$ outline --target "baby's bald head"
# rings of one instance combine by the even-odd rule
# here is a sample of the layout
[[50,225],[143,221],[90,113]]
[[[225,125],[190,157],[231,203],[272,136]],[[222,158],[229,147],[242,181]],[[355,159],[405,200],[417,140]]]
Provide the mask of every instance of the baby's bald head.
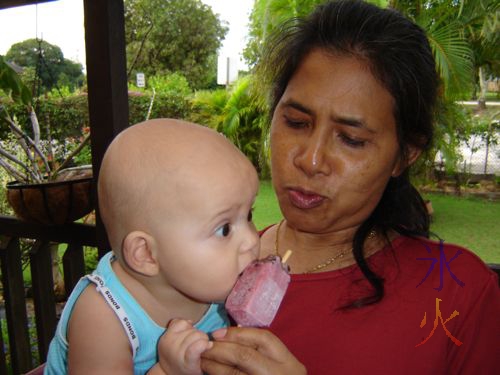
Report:
[[112,247],[117,253],[125,236],[132,231],[139,230],[147,232],[152,222],[156,220],[173,220],[168,215],[168,207],[179,199],[179,191],[189,191],[189,186],[195,184],[206,184],[223,179],[255,175],[255,170],[246,157],[230,142],[224,137],[211,129],[191,123],[169,119],[158,119],[144,122],[128,128],[119,134],[110,145],[105,154],[100,171],[98,185],[99,208]]

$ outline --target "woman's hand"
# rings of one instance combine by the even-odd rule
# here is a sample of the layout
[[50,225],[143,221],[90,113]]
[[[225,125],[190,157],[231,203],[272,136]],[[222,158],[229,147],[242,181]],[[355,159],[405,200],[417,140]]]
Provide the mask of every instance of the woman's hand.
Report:
[[286,347],[275,335],[264,329],[252,328],[231,327],[227,329],[222,329],[214,332],[213,336],[215,340],[213,347],[202,354],[201,363],[202,370],[209,374],[228,375],[303,375],[307,373],[305,368],[290,352]]

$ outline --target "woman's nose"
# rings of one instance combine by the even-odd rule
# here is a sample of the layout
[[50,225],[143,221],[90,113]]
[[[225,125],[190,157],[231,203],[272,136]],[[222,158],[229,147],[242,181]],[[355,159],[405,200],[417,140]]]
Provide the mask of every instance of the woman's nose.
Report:
[[329,143],[326,135],[316,129],[309,138],[304,139],[304,143],[295,157],[294,162],[297,168],[301,169],[306,175],[311,176],[318,174],[329,175],[331,172],[331,166],[329,162]]

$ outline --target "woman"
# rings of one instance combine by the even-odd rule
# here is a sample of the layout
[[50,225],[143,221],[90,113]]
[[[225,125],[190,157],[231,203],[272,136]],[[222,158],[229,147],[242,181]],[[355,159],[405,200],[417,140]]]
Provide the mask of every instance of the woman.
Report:
[[409,182],[409,168],[432,141],[432,116],[438,84],[432,53],[423,30],[399,14],[357,1],[339,1],[322,4],[308,19],[287,26],[272,43],[264,62],[264,71],[272,80],[272,108],[271,143],[272,179],[284,220],[262,232],[262,256],[293,250],[289,263],[293,280],[269,331],[236,327],[219,333],[213,349],[206,353],[203,368],[210,374],[304,374],[361,374],[421,374],[492,373],[498,362],[500,295],[497,278],[480,259],[466,249],[429,240],[429,220],[422,198]]

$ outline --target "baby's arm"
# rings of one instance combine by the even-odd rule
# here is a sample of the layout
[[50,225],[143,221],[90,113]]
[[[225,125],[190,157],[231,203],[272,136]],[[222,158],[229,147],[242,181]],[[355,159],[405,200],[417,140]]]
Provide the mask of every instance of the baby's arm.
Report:
[[75,305],[68,327],[68,373],[72,375],[77,374],[87,375],[114,374],[133,374],[133,365],[132,350],[128,339],[124,330],[116,316],[99,293],[95,290],[95,286],[91,283],[82,293]]
[[158,343],[158,353],[159,361],[148,373],[148,375],[158,375],[162,374],[173,375],[201,375],[200,362],[201,353],[210,348],[212,344],[206,334],[193,327],[189,321],[180,319],[174,319],[169,323],[167,331],[163,334]]

